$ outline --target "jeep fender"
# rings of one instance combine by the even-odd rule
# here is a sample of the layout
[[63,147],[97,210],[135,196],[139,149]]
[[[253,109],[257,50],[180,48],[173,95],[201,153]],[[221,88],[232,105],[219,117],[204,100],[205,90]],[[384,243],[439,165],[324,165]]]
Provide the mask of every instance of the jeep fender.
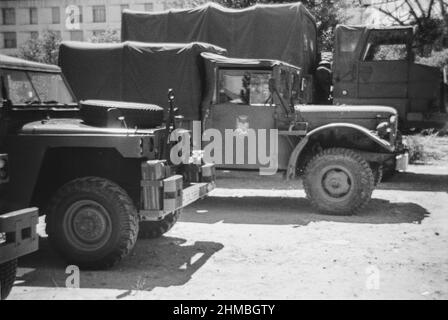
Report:
[[305,148],[308,144],[312,138],[326,131],[333,131],[337,129],[343,129],[352,130],[356,132],[362,134],[378,146],[379,150],[383,153],[392,153],[394,150],[394,146],[387,141],[380,138],[365,128],[361,126],[355,124],[345,123],[331,123],[333,124],[328,124],[315,129],[307,133],[305,137],[303,137],[291,153],[289,158],[287,171],[286,175],[286,179],[295,178],[296,174],[297,161]]

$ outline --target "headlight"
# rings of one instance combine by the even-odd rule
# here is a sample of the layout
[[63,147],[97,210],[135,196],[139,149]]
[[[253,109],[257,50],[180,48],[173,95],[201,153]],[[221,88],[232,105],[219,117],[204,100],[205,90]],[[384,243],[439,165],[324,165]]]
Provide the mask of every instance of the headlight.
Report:
[[396,115],[392,115],[389,120],[389,121],[391,124],[395,124],[397,120],[397,116]]
[[390,123],[386,122],[381,122],[376,128],[377,133],[380,138],[387,140],[389,139],[390,133],[391,132]]

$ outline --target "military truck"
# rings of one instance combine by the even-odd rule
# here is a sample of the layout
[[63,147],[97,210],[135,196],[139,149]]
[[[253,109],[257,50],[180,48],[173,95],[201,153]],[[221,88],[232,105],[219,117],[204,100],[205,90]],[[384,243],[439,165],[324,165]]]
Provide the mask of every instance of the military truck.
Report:
[[[314,90],[323,84],[316,82],[316,71],[321,55],[317,46],[317,31],[315,18],[311,15],[302,3],[294,3],[270,5],[259,4],[245,9],[231,9],[212,3],[192,9],[171,10],[160,12],[142,12],[125,10],[122,15],[122,41],[165,42],[181,42],[202,41],[226,48],[230,57],[281,60],[301,68],[303,78],[308,88],[301,101],[304,104],[314,104],[318,101],[329,101],[328,97],[319,97],[320,92],[330,92],[330,88],[326,90]],[[396,108],[399,114],[399,130],[404,131],[414,128],[429,128],[447,126],[448,117],[445,94],[446,88],[440,69],[415,63],[412,45],[414,31],[413,27],[396,27],[380,28],[372,26],[336,26],[332,70],[329,75],[330,80],[322,85],[335,87],[332,93],[333,105],[361,105],[368,108],[372,105],[383,105]]]
[[[174,111],[173,92],[169,93],[170,109],[168,120],[163,120],[163,108],[155,105],[97,100],[77,102],[59,67],[27,61],[2,55],[0,59],[0,79],[2,104],[0,109],[1,153],[8,153],[8,166],[9,184],[1,199],[1,213],[31,206],[41,207],[40,214],[46,214],[46,232],[53,247],[71,264],[84,268],[106,268],[112,266],[130,253],[138,237],[157,237],[168,231],[176,221],[183,207],[204,196],[214,188],[214,165],[202,163],[200,156],[185,155],[188,161],[175,166],[170,160],[170,149],[177,144],[169,138],[174,128]],[[189,133],[185,130],[176,130],[179,139],[187,139]]]
[[[20,257],[38,250],[38,237],[36,233],[36,229],[38,221],[38,208],[27,208],[25,209],[9,212],[0,211],[0,300],[6,299],[12,288],[16,277],[17,265],[17,259]],[[0,154],[0,203],[4,200],[4,192],[8,186],[9,178],[9,163],[7,154]]]
[[[397,141],[398,116],[395,108],[372,105],[368,108],[357,106],[328,106],[303,104],[303,99],[311,93],[302,69],[279,60],[241,59],[231,58],[210,51],[196,52],[193,59],[177,54],[152,49],[166,46],[162,44],[127,42],[115,45],[122,49],[140,53],[136,59],[133,54],[121,54],[122,59],[116,61],[108,44],[85,45],[81,43],[68,42],[61,45],[59,61],[63,72],[74,85],[76,94],[88,99],[95,98],[98,91],[105,99],[118,93],[107,89],[106,83],[118,88],[136,85],[140,90],[120,90],[120,98],[126,101],[142,101],[151,102],[153,98],[144,94],[154,86],[159,88],[163,84],[179,88],[195,88],[195,90],[184,90],[176,97],[180,115],[187,114],[182,119],[178,119],[179,126],[193,131],[193,136],[199,135],[199,141],[195,140],[193,144],[207,151],[213,142],[217,143],[216,154],[222,155],[207,158],[219,168],[260,170],[268,168],[264,161],[253,161],[253,155],[263,149],[273,153],[272,146],[278,146],[274,161],[287,178],[303,176],[306,193],[312,204],[321,212],[332,214],[350,214],[359,211],[369,200],[374,187],[381,179],[383,165],[397,158],[396,169],[405,170],[407,163],[405,151]],[[228,130],[232,130],[234,143],[227,149],[224,143],[216,142],[221,139],[207,137],[207,129],[219,132],[219,137],[225,137]],[[107,78],[104,74],[110,74],[111,70],[127,70],[121,77]],[[278,139],[273,140],[265,133],[272,130],[278,130]],[[251,139],[251,129],[257,137],[264,133],[266,140]],[[178,44],[177,52],[185,53],[181,46],[191,47],[191,44]],[[238,138],[242,138],[244,148],[236,150]],[[201,124],[199,129],[195,128],[195,122]],[[157,67],[158,72],[151,72]],[[89,69],[84,73],[79,71]]]

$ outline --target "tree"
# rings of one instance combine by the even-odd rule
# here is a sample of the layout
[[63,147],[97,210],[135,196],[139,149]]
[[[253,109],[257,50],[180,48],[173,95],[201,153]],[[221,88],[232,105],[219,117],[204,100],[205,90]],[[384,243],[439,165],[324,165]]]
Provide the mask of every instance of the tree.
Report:
[[119,30],[113,29],[108,29],[100,34],[94,35],[89,39],[90,42],[97,43],[116,43],[121,42],[121,38]]
[[[448,38],[448,16],[447,14],[448,0],[377,0],[371,2],[369,5],[383,14],[393,24],[405,26],[406,25],[412,25],[416,26],[416,35],[414,40],[414,46],[419,55],[426,56],[430,54],[433,49],[440,50],[446,44],[444,40]],[[364,0],[359,0],[359,3],[366,5]]]
[[53,31],[45,31],[40,38],[32,38],[26,41],[19,49],[18,56],[21,58],[33,61],[50,64],[57,64],[58,58],[59,48],[61,40],[60,35]]
[[[333,31],[335,26],[339,23],[343,23],[347,20],[346,11],[348,5],[345,1],[329,0],[302,0],[302,2],[315,18],[318,32],[319,47],[323,51],[332,51],[334,39],[334,35]],[[243,8],[254,5],[258,3],[262,3],[266,4],[271,3],[286,3],[297,2],[297,0],[221,0],[214,0],[218,3],[230,8]]]

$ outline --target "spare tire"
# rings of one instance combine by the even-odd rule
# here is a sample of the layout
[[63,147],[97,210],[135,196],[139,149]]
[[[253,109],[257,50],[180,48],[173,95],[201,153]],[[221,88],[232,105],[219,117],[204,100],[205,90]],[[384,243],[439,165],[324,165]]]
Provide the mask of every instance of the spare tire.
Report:
[[80,110],[81,116],[85,123],[88,124],[101,127],[108,126],[109,122],[108,111],[111,109],[118,109],[120,113],[125,119],[126,125],[130,127],[151,128],[159,126],[163,123],[164,109],[156,105],[140,103],[115,101],[95,100],[86,100],[80,102]]

